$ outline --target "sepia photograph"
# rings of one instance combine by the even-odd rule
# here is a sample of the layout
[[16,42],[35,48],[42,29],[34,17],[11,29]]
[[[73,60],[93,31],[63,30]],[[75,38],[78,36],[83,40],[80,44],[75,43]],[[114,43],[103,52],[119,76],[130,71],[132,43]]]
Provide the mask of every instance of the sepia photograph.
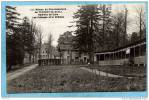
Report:
[[106,3],[100,2],[92,3],[88,2],[71,4],[48,4],[42,5],[38,4],[30,5],[5,5],[5,22],[6,54],[6,90],[7,94],[28,93],[71,93],[98,92],[99,94],[103,92],[129,92],[143,92],[147,91],[147,48],[146,44],[147,28],[147,22],[148,18],[146,6],[147,8],[146,2],[135,3],[114,3],[110,2]]

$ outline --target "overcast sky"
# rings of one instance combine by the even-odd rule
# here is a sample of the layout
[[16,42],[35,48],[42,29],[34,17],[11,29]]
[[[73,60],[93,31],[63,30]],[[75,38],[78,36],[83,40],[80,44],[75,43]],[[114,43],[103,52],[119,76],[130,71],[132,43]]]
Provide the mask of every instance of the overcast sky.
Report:
[[[66,8],[66,10],[61,11],[64,12],[59,14],[65,17],[63,18],[41,18],[33,19],[33,20],[36,24],[41,26],[43,35],[44,36],[43,40],[46,41],[47,41],[48,34],[51,33],[53,36],[54,42],[53,40],[53,45],[55,46],[57,45],[57,41],[59,37],[60,34],[62,34],[67,31],[73,31],[76,29],[67,27],[73,24],[69,23],[72,22],[74,20],[72,16],[73,16],[74,12],[76,12],[78,8],[78,5],[55,5],[45,6],[41,5],[43,6],[17,6],[17,10],[20,14],[21,19],[22,18],[26,16],[31,20],[33,16],[37,16],[37,14],[32,11],[32,9],[41,8]],[[128,19],[132,22],[128,24],[128,29],[127,33],[131,34],[133,32],[138,30],[137,26],[135,25],[136,23],[137,14],[136,13],[136,8],[140,7],[141,6],[146,7],[142,4],[126,4],[126,6],[128,9]],[[112,13],[115,13],[122,9],[124,6],[124,4],[112,4]]]

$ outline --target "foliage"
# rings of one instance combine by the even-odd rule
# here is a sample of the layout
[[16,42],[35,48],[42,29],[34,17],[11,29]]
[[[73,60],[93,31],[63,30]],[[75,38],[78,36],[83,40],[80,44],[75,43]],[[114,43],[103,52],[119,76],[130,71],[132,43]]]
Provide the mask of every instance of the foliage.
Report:
[[140,38],[136,32],[133,32],[131,36],[131,43],[138,41],[139,41]]
[[6,46],[7,50],[6,48],[7,58],[7,68],[8,70],[12,68],[11,67],[12,65],[21,64],[23,63],[24,53],[24,52],[22,44],[22,40],[21,35],[19,31],[20,30],[19,23],[19,17],[18,19],[19,14],[16,12],[16,8],[15,7],[7,6],[6,6],[6,12],[7,10],[6,15]]
[[125,24],[129,22],[124,22],[126,21],[125,18],[125,14],[122,10],[121,12],[119,12],[115,15],[113,17],[113,27],[114,25],[113,30],[114,36],[116,41],[115,41],[114,45],[118,45],[116,46],[119,47],[126,45],[128,41],[128,37],[126,31],[128,30],[126,28],[128,27],[125,27]]
[[21,64],[25,63],[24,62],[25,53],[28,52],[26,53],[30,54],[30,62],[31,60],[31,55],[33,55],[35,51],[36,47],[35,47],[36,42],[36,38],[37,28],[33,22],[32,20],[31,23],[27,17],[25,17],[23,18],[23,22],[20,21],[19,15],[16,10],[16,7],[8,6],[6,6],[6,44],[7,48],[6,53],[7,51],[7,63],[8,71],[14,65]]
[[[76,25],[77,29],[75,32],[75,40],[74,38],[75,43],[74,47],[78,49],[81,52],[87,52],[89,55],[89,60],[92,64],[93,60],[93,52],[99,50],[105,50],[105,48],[108,48],[110,41],[109,39],[111,38],[110,36],[112,32],[111,27],[112,26],[111,19],[111,5],[99,5],[101,6],[95,5],[82,5],[79,10],[74,14],[74,18],[78,19],[78,21],[76,21]],[[104,49],[101,49],[102,48]]]
[[23,42],[24,48],[24,50],[29,54],[30,58],[29,56],[29,60],[31,63],[31,55],[33,55],[35,48],[35,42],[36,28],[32,20],[31,23],[27,17],[24,17],[23,19],[23,23],[21,25],[21,30]]
[[[99,38],[97,40],[97,37],[100,37],[97,35],[97,27],[98,23],[97,19],[98,20],[100,15],[99,14],[97,5],[83,5],[85,6],[81,6],[79,10],[74,14],[74,18],[78,19],[78,21],[76,21],[77,31],[76,29],[75,36],[76,34],[75,38],[75,42],[76,42],[75,48],[79,49],[80,52],[90,52],[94,50],[94,48],[95,44],[94,46],[95,41],[100,40]],[[95,38],[96,37],[96,40]]]
[[74,47],[78,49],[81,52],[86,52],[103,51],[112,50],[114,49],[125,45],[128,44],[127,25],[128,23],[127,18],[128,14],[127,16],[128,11],[126,7],[125,10],[120,11],[115,14],[112,14],[111,10],[111,6],[113,5],[107,4],[108,5],[102,4],[98,5],[86,5],[80,6],[80,9],[74,14],[74,18],[77,19],[76,24],[77,29],[75,32],[75,43]]
[[100,8],[99,13],[100,11],[100,19],[99,23],[100,23],[98,27],[99,27],[100,31],[100,33],[102,36],[102,41],[101,41],[103,45],[101,47],[99,44],[99,48],[100,47],[103,49],[99,49],[103,51],[105,50],[109,50],[111,48],[112,44],[111,45],[112,40],[111,40],[113,35],[112,32],[112,23],[113,25],[112,21],[111,10],[111,5],[110,4],[108,5],[103,4],[102,6],[102,4],[98,7]]
[[138,6],[136,9],[137,14],[136,18],[137,16],[137,22],[136,20],[139,30],[139,36],[140,40],[145,38],[146,32],[146,24],[145,19],[146,21],[145,15],[145,11],[143,6]]

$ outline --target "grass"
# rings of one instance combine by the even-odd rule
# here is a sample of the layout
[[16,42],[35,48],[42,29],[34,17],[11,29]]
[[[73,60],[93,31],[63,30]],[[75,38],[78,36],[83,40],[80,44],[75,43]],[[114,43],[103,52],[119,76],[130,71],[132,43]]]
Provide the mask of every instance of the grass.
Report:
[[83,66],[86,67],[93,69],[98,69],[98,70],[113,74],[124,76],[129,77],[146,77],[146,67],[144,66],[130,66],[126,65],[118,66],[111,66],[113,65],[109,66],[105,66],[94,65],[90,66]]
[[50,92],[80,92],[107,91],[144,91],[146,88],[145,78],[135,78],[131,79],[125,78],[112,78],[100,76],[93,74],[79,68],[74,66],[47,66],[37,67],[36,69],[32,70],[25,74],[13,80],[7,82],[7,92],[10,93],[28,93],[32,92],[37,93],[41,92],[39,93],[45,92],[43,93]]

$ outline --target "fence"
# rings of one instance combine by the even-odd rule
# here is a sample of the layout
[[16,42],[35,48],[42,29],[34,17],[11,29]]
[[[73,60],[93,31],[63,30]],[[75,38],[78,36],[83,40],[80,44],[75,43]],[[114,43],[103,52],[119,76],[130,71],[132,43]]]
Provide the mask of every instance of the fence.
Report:
[[61,59],[39,59],[38,62],[39,66],[54,65],[60,65],[61,63]]

